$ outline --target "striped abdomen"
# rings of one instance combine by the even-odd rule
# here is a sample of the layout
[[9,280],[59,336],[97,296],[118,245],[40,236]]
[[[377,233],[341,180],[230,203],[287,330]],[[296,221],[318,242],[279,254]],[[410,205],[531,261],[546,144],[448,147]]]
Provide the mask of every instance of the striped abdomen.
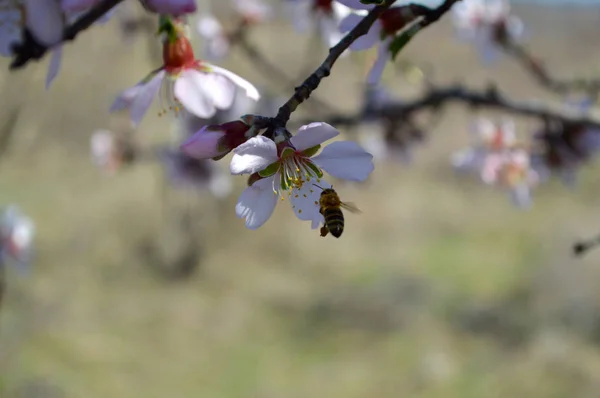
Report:
[[332,208],[323,210],[323,215],[325,222],[326,227],[329,231],[334,237],[339,238],[342,234],[344,227],[344,217],[342,211],[338,208]]

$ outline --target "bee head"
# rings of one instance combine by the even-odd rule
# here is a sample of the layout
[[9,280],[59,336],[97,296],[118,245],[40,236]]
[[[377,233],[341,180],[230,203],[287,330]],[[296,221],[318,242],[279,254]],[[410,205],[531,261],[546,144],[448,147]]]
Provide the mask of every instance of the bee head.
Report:
[[314,184],[313,185],[321,189],[322,191],[321,196],[327,195],[332,193],[336,193],[335,192],[332,185],[331,188],[324,188],[318,185]]

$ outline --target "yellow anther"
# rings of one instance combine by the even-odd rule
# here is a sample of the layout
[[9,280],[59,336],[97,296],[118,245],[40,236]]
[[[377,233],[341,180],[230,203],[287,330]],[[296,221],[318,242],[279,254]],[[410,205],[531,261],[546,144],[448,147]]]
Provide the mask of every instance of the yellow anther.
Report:
[[298,213],[302,213],[302,210],[300,209],[298,209]]

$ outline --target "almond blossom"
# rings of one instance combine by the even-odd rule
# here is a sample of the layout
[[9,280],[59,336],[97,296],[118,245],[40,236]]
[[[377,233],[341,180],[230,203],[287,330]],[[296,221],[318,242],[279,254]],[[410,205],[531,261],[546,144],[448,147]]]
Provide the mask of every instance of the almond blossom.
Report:
[[338,43],[343,37],[338,28],[340,21],[350,14],[351,10],[341,3],[334,0],[286,0],[286,4],[291,17],[292,22],[298,32],[303,33],[316,28],[319,32],[324,42],[328,47],[332,47]]
[[227,109],[233,104],[237,86],[242,88],[247,96],[256,102],[260,97],[258,91],[251,83],[230,71],[212,64],[196,59],[190,42],[184,33],[185,27],[178,23],[167,22],[168,35],[163,40],[163,66],[152,72],[138,84],[122,92],[111,106],[111,112],[129,108],[131,121],[134,126],[138,125],[154,100],[158,95],[162,110],[159,115],[171,111],[179,115],[182,106],[188,111],[201,118],[208,118],[214,115],[218,109]]
[[514,148],[517,144],[516,131],[513,119],[504,118],[501,122],[497,124],[486,118],[481,118],[472,123],[470,130],[472,138],[472,146],[464,150],[458,152],[452,155],[452,164],[458,171],[474,171],[479,172],[487,155],[491,153],[499,153]]
[[517,17],[510,14],[510,5],[508,0],[464,0],[459,2],[452,8],[454,25],[461,40],[473,43],[478,50],[482,59],[486,63],[490,63],[498,57],[499,53],[498,47],[518,40],[523,36],[524,30],[523,22]]
[[498,186],[508,190],[515,206],[523,208],[531,206],[531,196],[530,192],[533,187],[539,184],[540,180],[540,176],[532,167],[529,153],[523,149],[515,149],[506,152],[489,154],[484,160],[481,172],[481,178],[487,184]]
[[[405,13],[405,9],[397,6],[386,9],[371,26],[367,34],[360,37],[351,44],[349,48],[353,51],[360,51],[369,49],[377,45],[377,57],[370,70],[367,76],[367,82],[374,85],[380,81],[383,71],[387,63],[391,58],[389,47],[396,36],[410,21],[412,17]],[[369,10],[373,9],[377,5],[371,4],[364,4],[357,0],[336,0],[348,7],[359,11],[351,13],[342,20],[339,25],[340,32],[345,33],[350,31],[360,23]]]
[[0,211],[0,267],[7,262],[13,264],[21,271],[26,271],[32,259],[33,249],[33,241],[35,233],[35,227],[31,219],[22,213],[22,211],[15,205],[11,205]]
[[322,143],[340,134],[336,129],[326,123],[318,122],[301,127],[296,134],[287,141],[277,144],[271,139],[261,135],[250,139],[236,148],[230,164],[230,170],[233,175],[251,174],[249,185],[241,194],[236,207],[236,215],[246,220],[246,228],[255,229],[263,225],[270,217],[278,200],[284,200],[285,196],[289,198],[296,216],[301,220],[312,220],[312,227],[316,229],[323,219],[319,212],[319,200],[321,189],[317,187],[326,188],[331,186],[323,178],[323,169],[333,177],[349,181],[365,181],[374,168],[371,155],[353,141],[338,141],[325,146],[318,155]]

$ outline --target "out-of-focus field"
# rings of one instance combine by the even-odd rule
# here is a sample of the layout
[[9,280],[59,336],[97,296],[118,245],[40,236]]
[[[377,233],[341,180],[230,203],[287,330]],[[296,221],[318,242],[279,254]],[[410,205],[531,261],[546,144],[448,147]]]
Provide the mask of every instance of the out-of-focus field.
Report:
[[[29,276],[22,277],[8,269],[8,286],[0,315],[0,398],[211,397],[301,398],[408,397],[597,397],[600,390],[600,251],[576,260],[570,255],[572,242],[600,231],[598,166],[585,168],[577,188],[571,191],[556,181],[535,191],[535,207],[522,212],[512,207],[504,194],[451,171],[448,160],[451,152],[466,145],[469,115],[462,105],[450,105],[410,167],[380,162],[370,180],[359,187],[340,185],[339,192],[362,208],[363,215],[349,216],[342,239],[323,239],[306,224],[296,221],[284,202],[269,222],[257,231],[248,231],[234,213],[234,204],[246,181],[240,177],[232,197],[217,205],[208,198],[165,193],[159,163],[143,161],[113,177],[103,175],[89,162],[89,136],[96,128],[114,128],[121,121],[106,112],[116,93],[141,79],[152,67],[145,38],[123,47],[115,21],[86,33],[67,48],[62,71],[49,93],[43,89],[47,61],[2,77],[1,122],[16,130],[0,159],[0,204],[17,203],[38,223],[37,258]],[[575,11],[520,7],[517,11],[529,27],[531,47],[558,76],[599,75],[600,8]],[[403,58],[433,66],[438,84],[461,81],[476,89],[493,80],[514,98],[551,97],[540,89],[508,58],[487,69],[481,66],[472,48],[455,42],[448,17],[411,41]],[[203,236],[197,243],[203,250],[199,271],[186,280],[166,281],[150,269],[142,250],[148,243],[173,240],[175,235],[160,229],[182,205],[192,205]],[[255,30],[251,39],[292,76],[319,62],[327,50],[317,46],[307,60],[307,40],[282,21]],[[317,93],[339,109],[356,110],[364,69],[354,57],[342,60]],[[278,94],[290,92],[266,78],[237,51],[224,65]],[[139,128],[139,138],[146,143],[168,141],[171,125],[152,112]],[[418,92],[391,69],[385,78],[398,96],[411,96]],[[519,122],[525,133],[536,126],[530,119]],[[17,120],[9,120],[18,107]]]

